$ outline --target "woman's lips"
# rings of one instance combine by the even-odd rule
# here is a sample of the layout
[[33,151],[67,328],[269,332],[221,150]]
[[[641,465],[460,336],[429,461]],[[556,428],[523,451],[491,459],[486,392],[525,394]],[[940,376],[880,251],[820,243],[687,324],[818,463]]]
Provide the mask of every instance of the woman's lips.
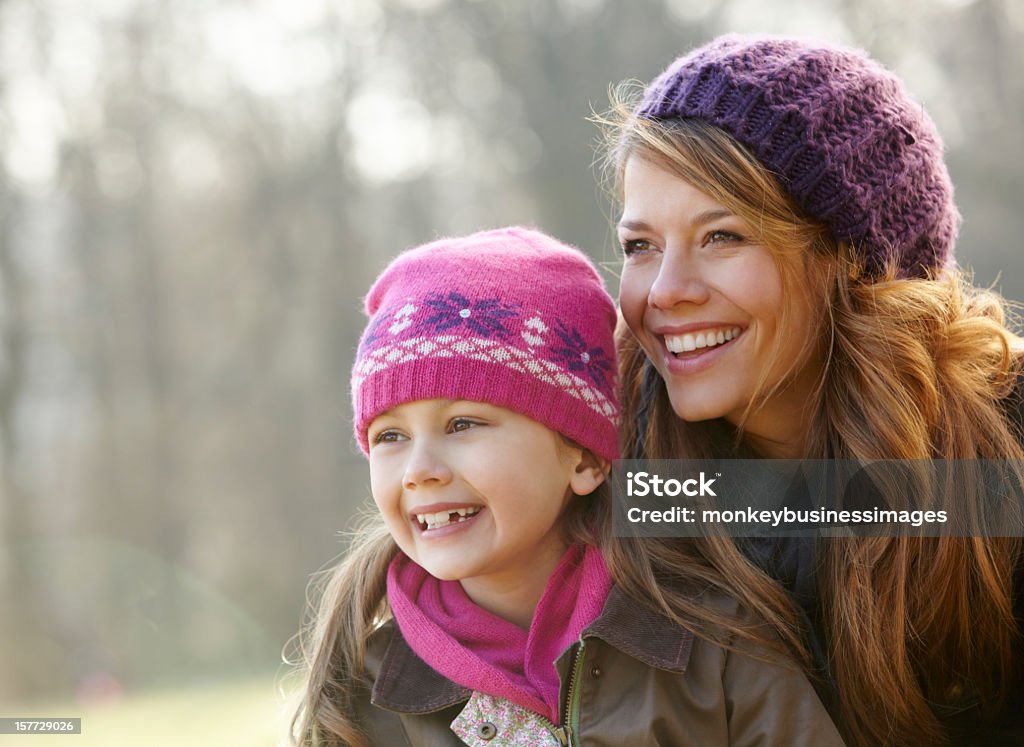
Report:
[[742,330],[738,325],[711,327],[690,332],[663,335],[666,347],[672,354],[679,354],[723,345],[739,336]]
[[[672,335],[664,334],[662,340],[665,352],[665,364],[669,373],[677,375],[691,375],[704,371],[725,355],[743,334],[745,330],[737,326],[710,328],[705,330]],[[703,346],[698,346],[699,336],[703,336]]]

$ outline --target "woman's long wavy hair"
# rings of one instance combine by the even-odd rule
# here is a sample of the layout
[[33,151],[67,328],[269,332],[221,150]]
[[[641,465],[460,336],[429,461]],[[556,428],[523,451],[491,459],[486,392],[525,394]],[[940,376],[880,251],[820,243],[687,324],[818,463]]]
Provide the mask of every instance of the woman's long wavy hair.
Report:
[[[337,565],[321,573],[311,585],[310,617],[297,639],[296,672],[301,683],[298,689],[300,700],[291,724],[292,743],[301,747],[372,747],[357,716],[368,706],[371,683],[365,664],[368,642],[372,633],[391,617],[386,594],[387,569],[399,550],[378,512],[366,515],[350,535],[349,547]],[[606,481],[589,495],[572,497],[559,519],[561,535],[566,542],[595,545],[610,532],[611,490]]]
[[[813,399],[804,457],[822,459],[1024,459],[1018,433],[1004,404],[1019,374],[1018,338],[1007,329],[1004,302],[994,293],[974,288],[955,271],[941,271],[926,279],[902,279],[894,269],[874,274],[821,224],[802,215],[764,166],[726,132],[698,120],[653,121],[632,116],[629,91],[615,91],[612,111],[596,118],[604,133],[605,166],[620,200],[623,171],[629,158],[641,158],[685,180],[746,220],[776,257],[786,293],[810,293],[821,309],[817,352],[823,362]],[[852,745],[936,745],[947,739],[935,711],[971,696],[994,711],[1004,698],[1016,665],[1013,652],[1018,634],[1013,611],[1013,577],[1021,552],[1018,538],[953,536],[936,538],[878,537],[819,540],[818,591],[829,666],[838,692],[840,725]],[[638,601],[648,601],[689,628],[700,627],[707,615],[692,598],[673,589],[670,579],[699,577],[742,600],[768,625],[767,643],[779,638],[797,659],[810,664],[800,615],[791,597],[729,539],[609,539],[606,554],[617,584]],[[624,411],[623,454],[655,459],[758,455],[744,431],[721,420],[688,423],[676,416],[664,387],[633,335],[623,327],[618,335]],[[764,634],[748,627],[731,631],[746,639]],[[747,416],[772,392],[766,391],[747,407]]]

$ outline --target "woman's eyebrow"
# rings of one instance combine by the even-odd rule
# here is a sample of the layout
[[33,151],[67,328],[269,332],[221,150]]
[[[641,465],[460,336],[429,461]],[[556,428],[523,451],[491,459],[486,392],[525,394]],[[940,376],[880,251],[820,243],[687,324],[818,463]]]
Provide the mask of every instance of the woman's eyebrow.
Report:
[[724,208],[712,208],[696,214],[691,223],[694,226],[701,226],[717,220],[733,216],[733,212]]
[[[698,227],[717,220],[734,216],[733,212],[724,208],[710,208],[695,215],[692,219],[690,223],[693,227]],[[617,228],[638,231],[651,231],[650,225],[641,220],[620,220]]]

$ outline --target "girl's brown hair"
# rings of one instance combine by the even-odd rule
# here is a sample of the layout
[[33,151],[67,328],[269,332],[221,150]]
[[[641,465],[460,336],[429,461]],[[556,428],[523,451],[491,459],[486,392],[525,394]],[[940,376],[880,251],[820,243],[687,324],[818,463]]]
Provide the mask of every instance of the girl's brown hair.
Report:
[[[996,294],[974,288],[956,272],[937,273],[930,279],[899,279],[894,269],[873,275],[821,223],[801,215],[770,172],[728,134],[699,120],[654,121],[635,117],[621,88],[611,112],[597,119],[604,129],[606,163],[621,199],[621,175],[629,158],[642,158],[682,178],[743,218],[775,256],[788,291],[818,294],[822,313],[818,332],[824,364],[814,395],[805,457],[824,459],[1023,459],[1024,451],[1002,403],[1012,390],[1021,366],[1013,348],[1019,341],[1007,328],[1003,302]],[[946,739],[934,709],[973,697],[994,711],[1004,699],[1014,665],[1013,575],[1022,551],[1018,538],[972,537],[884,537],[829,539],[818,542],[819,608],[831,672],[839,692],[839,722],[852,744],[935,745]],[[771,644],[778,638],[798,660],[810,665],[800,613],[780,584],[750,562],[732,539],[610,539],[606,552],[615,580],[624,591],[697,631],[706,623],[707,613],[671,579],[698,578],[739,598],[768,625],[764,630],[716,619],[731,635]],[[618,335],[623,391],[623,454],[656,459],[757,455],[743,431],[719,420],[688,424],[675,415],[661,379],[645,384],[645,353],[627,328]],[[764,392],[749,405],[748,413],[771,392]]]

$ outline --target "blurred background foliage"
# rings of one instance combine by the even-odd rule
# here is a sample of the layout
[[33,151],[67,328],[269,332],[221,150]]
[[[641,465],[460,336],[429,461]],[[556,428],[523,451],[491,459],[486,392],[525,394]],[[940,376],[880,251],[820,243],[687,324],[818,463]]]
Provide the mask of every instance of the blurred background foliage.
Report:
[[613,211],[592,168],[596,130],[586,117],[607,107],[609,83],[650,78],[678,54],[726,30],[815,35],[865,48],[903,77],[943,131],[964,223],[957,252],[961,263],[1014,299],[1024,298],[1020,164],[1024,162],[1024,5],[1014,0],[646,0],[0,0],[0,704],[45,699],[88,705],[152,688],[198,686],[229,677],[275,675],[285,642],[299,627],[308,576],[341,551],[338,533],[369,494],[366,470],[351,440],[347,382],[361,323],[361,296],[388,259],[405,247],[437,237],[509,223],[533,224],[585,249],[605,266],[614,291],[616,264],[609,218]]

